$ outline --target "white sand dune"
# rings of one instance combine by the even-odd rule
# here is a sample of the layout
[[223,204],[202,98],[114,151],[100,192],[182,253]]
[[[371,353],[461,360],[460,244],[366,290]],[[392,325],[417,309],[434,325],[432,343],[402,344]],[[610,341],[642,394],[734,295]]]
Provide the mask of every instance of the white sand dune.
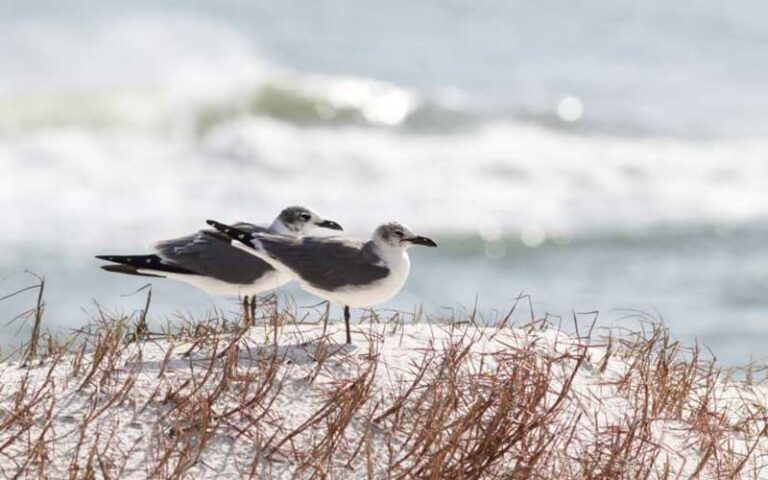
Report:
[[660,329],[640,340],[585,343],[553,329],[484,328],[422,324],[362,324],[356,329],[353,346],[343,346],[343,332],[332,325],[325,336],[321,325],[282,326],[275,347],[272,327],[255,327],[240,336],[199,329],[195,336],[125,344],[121,328],[103,328],[84,353],[64,353],[33,362],[30,368],[8,361],[0,369],[0,477],[97,478],[470,478],[686,478],[767,477],[766,388],[727,380],[709,363],[694,358],[666,339]]

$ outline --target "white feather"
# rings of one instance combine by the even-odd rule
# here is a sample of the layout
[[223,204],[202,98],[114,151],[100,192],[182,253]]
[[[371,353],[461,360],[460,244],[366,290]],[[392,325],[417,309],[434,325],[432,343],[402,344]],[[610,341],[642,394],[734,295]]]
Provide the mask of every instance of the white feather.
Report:
[[269,290],[275,289],[291,281],[292,277],[284,275],[277,271],[271,271],[267,272],[254,282],[249,284],[238,284],[226,282],[211,277],[200,275],[163,272],[144,269],[138,269],[139,273],[158,275],[174,280],[189,284],[210,294],[220,296],[247,296],[256,295]]

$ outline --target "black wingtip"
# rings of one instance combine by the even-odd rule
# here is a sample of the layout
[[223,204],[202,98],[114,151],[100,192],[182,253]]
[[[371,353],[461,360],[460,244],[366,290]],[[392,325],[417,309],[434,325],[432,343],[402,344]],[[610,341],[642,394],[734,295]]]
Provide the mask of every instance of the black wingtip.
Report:
[[230,238],[232,242],[238,242],[250,247],[254,247],[252,242],[253,234],[249,232],[212,220],[207,220],[207,224],[213,227]]
[[105,265],[101,267],[106,270],[123,273],[136,273],[137,270],[154,271],[168,273],[191,274],[196,274],[196,272],[172,263],[163,261],[163,259],[154,253],[147,255],[98,255],[96,258],[114,263],[118,265]]
[[206,220],[206,223],[210,226],[221,232],[228,234],[233,230],[233,227],[231,227],[227,225],[217,221],[208,219],[210,220]]
[[210,226],[232,238],[234,238],[238,236],[242,237],[245,232],[235,227],[230,226],[226,224],[221,223],[214,220],[207,220],[206,223]]
[[131,275],[147,277],[164,278],[161,274],[154,274],[143,272],[139,272],[137,268],[127,265],[116,264],[118,265],[105,265],[101,266],[101,269],[108,272],[128,274]]

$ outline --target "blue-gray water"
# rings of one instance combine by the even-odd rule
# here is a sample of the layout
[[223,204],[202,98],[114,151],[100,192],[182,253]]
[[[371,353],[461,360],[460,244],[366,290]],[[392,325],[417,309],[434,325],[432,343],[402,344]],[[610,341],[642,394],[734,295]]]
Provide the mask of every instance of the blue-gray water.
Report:
[[[48,277],[48,323],[63,328],[81,325],[95,301],[129,311],[141,307],[142,298],[125,296],[144,282],[101,272],[92,254],[143,252],[151,242],[197,229],[205,219],[268,221],[283,205],[303,203],[344,224],[351,233],[363,235],[382,220],[399,219],[437,238],[441,245],[436,251],[414,251],[414,267],[405,291],[387,306],[405,308],[421,302],[428,309],[478,302],[485,315],[507,308],[520,291],[532,295],[537,311],[567,316],[572,311],[599,310],[606,326],[639,309],[662,317],[676,337],[702,340],[729,364],[768,355],[768,158],[768,6],[759,0],[682,2],[566,1],[537,2],[243,2],[77,2],[64,9],[55,1],[0,3],[0,168],[0,212],[4,226],[0,244],[0,297],[29,281],[17,273],[27,269]],[[178,310],[195,314],[213,305],[231,306],[186,286],[154,282],[154,314],[159,318]],[[0,303],[1,318],[10,318],[26,305],[24,298]],[[2,343],[15,343],[7,326]]]

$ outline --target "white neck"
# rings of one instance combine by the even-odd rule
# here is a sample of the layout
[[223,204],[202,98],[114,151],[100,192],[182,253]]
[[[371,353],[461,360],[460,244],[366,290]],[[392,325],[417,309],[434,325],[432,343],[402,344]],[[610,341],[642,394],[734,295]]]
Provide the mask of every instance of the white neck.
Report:
[[408,259],[407,249],[398,246],[394,246],[378,243],[376,243],[376,252],[384,262],[391,266]]
[[269,229],[271,233],[282,235],[289,235],[294,236],[297,234],[291,230],[278,218],[274,220],[274,222],[270,225]]

